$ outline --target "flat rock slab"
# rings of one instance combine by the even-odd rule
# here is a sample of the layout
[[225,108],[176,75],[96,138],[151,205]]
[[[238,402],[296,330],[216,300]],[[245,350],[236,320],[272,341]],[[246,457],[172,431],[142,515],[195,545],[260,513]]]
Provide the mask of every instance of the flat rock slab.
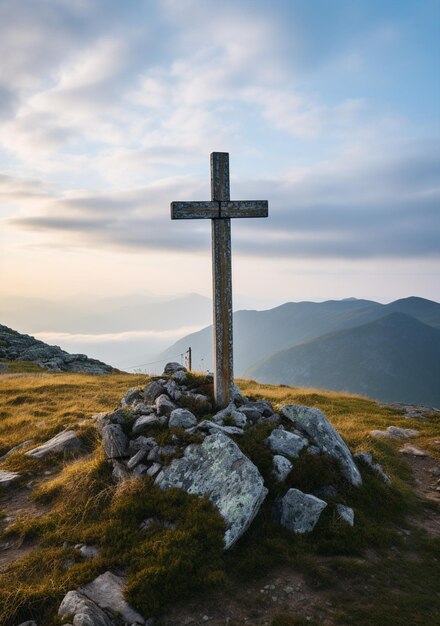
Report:
[[26,452],[25,455],[35,458],[43,458],[50,454],[75,451],[78,451],[82,449],[82,443],[75,431],[70,430],[64,431],[58,434],[43,444]]
[[291,488],[283,497],[278,500],[274,509],[274,516],[281,525],[294,532],[300,534],[311,532],[314,528],[319,519],[321,513],[327,506],[326,502],[310,494],[306,494],[296,489]]
[[20,474],[15,472],[0,470],[0,487],[7,488],[11,486],[20,476]]
[[399,452],[403,454],[418,457],[425,457],[429,456],[428,452],[425,451],[415,446],[409,444],[405,444],[400,450],[399,448]]
[[241,451],[237,444],[224,434],[219,432],[206,437],[203,443],[199,445],[194,444],[187,447],[183,457],[175,460],[161,471],[155,481],[162,489],[173,488],[181,488],[189,493],[208,497],[216,507],[226,522],[227,528],[224,538],[226,550],[234,544],[250,525],[268,492],[264,485],[263,479],[257,468]]
[[126,622],[132,625],[136,624],[145,625],[145,619],[127,603],[124,597],[124,579],[116,575],[109,571],[99,576],[90,583],[80,588],[79,591],[102,609],[111,611],[122,618]]
[[342,438],[319,409],[296,405],[286,405],[281,410],[281,414],[292,422],[301,431],[305,433],[313,440],[323,453],[338,459],[341,465],[343,475],[354,486],[362,486],[362,477],[347,446]]
[[370,434],[375,437],[383,438],[402,439],[406,439],[419,436],[419,431],[414,429],[410,429],[393,426],[389,426],[385,431],[379,430],[374,430],[370,431]]

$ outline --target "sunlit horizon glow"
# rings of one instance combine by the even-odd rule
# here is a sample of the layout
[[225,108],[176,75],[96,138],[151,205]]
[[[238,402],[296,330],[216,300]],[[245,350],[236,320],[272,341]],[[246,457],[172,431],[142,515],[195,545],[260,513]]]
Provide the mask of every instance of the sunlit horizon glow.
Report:
[[269,199],[269,219],[233,222],[233,292],[263,308],[287,301],[339,299],[351,296],[385,302],[413,295],[440,301],[440,85],[438,63],[440,48],[440,4],[434,0],[400,1],[302,0],[226,0],[220,5],[213,0],[156,0],[122,3],[115,0],[49,0],[43,3],[0,2],[0,218],[0,291],[2,297],[31,297],[55,300],[141,293],[164,297],[193,292],[211,296],[210,224],[193,221],[172,223],[169,218],[169,201],[209,199],[209,153],[217,149],[231,153],[231,194],[234,199]]

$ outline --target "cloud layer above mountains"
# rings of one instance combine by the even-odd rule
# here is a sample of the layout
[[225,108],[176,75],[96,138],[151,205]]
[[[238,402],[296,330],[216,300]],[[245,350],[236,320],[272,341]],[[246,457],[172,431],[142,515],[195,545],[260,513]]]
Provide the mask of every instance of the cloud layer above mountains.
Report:
[[209,152],[222,149],[231,152],[232,197],[238,199],[270,199],[270,219],[234,222],[234,252],[245,255],[313,259],[432,258],[440,255],[440,209],[439,90],[434,61],[440,47],[434,31],[440,8],[436,2],[354,2],[350,0],[276,1],[153,0],[124,3],[114,0],[48,0],[39,3],[18,0],[0,3],[0,134],[0,196],[3,224],[15,245],[25,245],[27,233],[56,248],[93,246],[120,254],[128,251],[157,250],[190,253],[209,248],[209,224],[202,221],[170,223],[170,200],[209,199]]

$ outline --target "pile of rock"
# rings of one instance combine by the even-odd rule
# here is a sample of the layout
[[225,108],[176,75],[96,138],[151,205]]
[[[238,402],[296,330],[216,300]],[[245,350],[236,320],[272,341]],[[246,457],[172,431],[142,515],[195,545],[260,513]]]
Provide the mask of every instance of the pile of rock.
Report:
[[[101,434],[105,453],[112,466],[114,480],[119,481],[135,476],[148,475],[163,489],[177,487],[190,493],[209,497],[226,521],[225,549],[231,547],[247,529],[256,515],[268,492],[259,470],[240,449],[239,442],[244,433],[258,424],[266,423],[272,426],[266,443],[273,456],[273,475],[279,481],[285,481],[294,466],[295,461],[301,454],[326,455],[337,459],[344,479],[354,487],[362,486],[361,474],[348,447],[320,410],[298,405],[286,405],[277,414],[268,400],[250,401],[234,386],[231,403],[208,418],[205,413],[212,405],[209,397],[194,392],[190,387],[188,372],[179,363],[168,363],[162,376],[148,383],[144,390],[129,389],[116,412],[96,415],[97,426]],[[321,498],[337,496],[336,487],[329,485],[318,494],[306,494],[296,489],[290,489],[275,503],[273,515],[281,524],[297,533],[310,532],[315,526],[321,513],[329,504]],[[337,516],[351,526],[354,522],[354,510],[340,502],[336,508]],[[160,445],[152,434],[157,426],[173,431],[168,439],[172,444]],[[371,467],[388,483],[388,478],[381,468],[371,459]],[[197,436],[197,442],[188,444],[187,435]],[[188,404],[198,409],[193,412],[186,408]],[[367,459],[362,457],[361,461],[368,464]]]
[[5,361],[7,367],[7,362],[16,360],[33,362],[42,367],[48,370],[56,372],[64,371],[67,372],[80,372],[94,374],[104,374],[116,371],[116,369],[96,359],[92,359],[83,354],[71,354],[63,350],[59,347],[49,345],[28,335],[20,333],[4,325],[0,325],[0,361]]

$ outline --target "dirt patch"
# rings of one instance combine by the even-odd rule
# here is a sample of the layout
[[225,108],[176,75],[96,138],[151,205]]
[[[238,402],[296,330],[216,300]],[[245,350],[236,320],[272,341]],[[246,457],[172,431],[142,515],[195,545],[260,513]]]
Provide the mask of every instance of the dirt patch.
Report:
[[301,574],[288,569],[281,569],[251,583],[241,583],[238,588],[231,593],[214,593],[198,597],[185,604],[177,604],[156,622],[158,626],[198,626],[206,623],[212,626],[236,626],[245,624],[259,626],[269,625],[277,615],[288,614],[290,618],[295,617],[305,623],[309,622],[330,625],[334,623],[333,614],[335,610],[326,593],[314,591],[309,588]]

